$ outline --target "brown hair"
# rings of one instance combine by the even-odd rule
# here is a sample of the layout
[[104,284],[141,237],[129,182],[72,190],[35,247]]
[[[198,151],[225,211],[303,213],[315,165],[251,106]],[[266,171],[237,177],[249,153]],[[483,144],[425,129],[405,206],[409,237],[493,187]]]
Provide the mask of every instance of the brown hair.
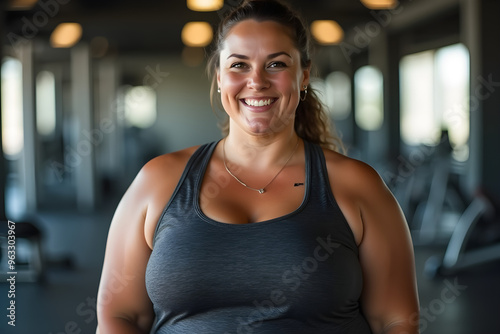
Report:
[[[232,27],[244,20],[251,19],[262,21],[270,20],[278,23],[290,29],[295,46],[300,53],[302,68],[311,67],[311,38],[306,25],[299,15],[286,5],[277,0],[246,0],[227,15],[220,24],[215,39],[215,43],[207,64],[207,72],[212,79],[210,95],[210,100],[213,108],[215,100],[220,106],[220,100],[215,97],[217,86],[216,72],[220,65],[220,54],[224,41]],[[325,111],[325,108],[318,98],[313,89],[309,87],[305,99],[300,101],[296,110],[294,126],[297,135],[303,139],[333,150],[344,152],[345,150],[341,140],[334,132],[331,126],[329,118]],[[226,136],[230,127],[227,120],[220,126]]]

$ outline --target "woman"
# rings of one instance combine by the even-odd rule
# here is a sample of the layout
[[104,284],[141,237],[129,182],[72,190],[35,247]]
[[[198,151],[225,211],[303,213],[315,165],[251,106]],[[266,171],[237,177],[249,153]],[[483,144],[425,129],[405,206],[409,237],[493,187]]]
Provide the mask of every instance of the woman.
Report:
[[340,141],[331,138],[321,105],[308,85],[310,77],[309,37],[303,23],[290,9],[276,1],[247,1],[233,11],[221,24],[215,50],[208,64],[214,75],[212,91],[217,87],[223,107],[229,117],[226,136],[221,141],[160,156],[145,165],[124,196],[114,216],[110,230],[99,292],[98,311],[100,333],[258,333],[385,333],[389,334],[418,333],[418,309],[412,248],[405,220],[398,205],[376,172],[368,166],[336,152]]

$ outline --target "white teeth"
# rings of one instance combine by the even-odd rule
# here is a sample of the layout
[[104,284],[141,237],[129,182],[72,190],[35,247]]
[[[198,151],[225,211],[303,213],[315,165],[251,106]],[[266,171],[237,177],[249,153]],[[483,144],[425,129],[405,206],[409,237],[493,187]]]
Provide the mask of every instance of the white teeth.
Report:
[[272,99],[262,100],[246,99],[244,100],[247,105],[254,106],[263,106],[270,105],[272,101]]

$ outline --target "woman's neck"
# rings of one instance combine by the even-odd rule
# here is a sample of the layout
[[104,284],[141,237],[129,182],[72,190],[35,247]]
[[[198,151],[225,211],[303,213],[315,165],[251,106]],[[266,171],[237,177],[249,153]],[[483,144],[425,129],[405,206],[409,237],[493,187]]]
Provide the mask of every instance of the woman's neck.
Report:
[[271,135],[252,135],[236,131],[230,132],[223,142],[226,160],[230,161],[235,164],[252,168],[256,171],[263,171],[269,168],[272,168],[277,165],[282,165],[290,156],[295,150],[300,137],[293,131],[287,133],[283,132]]

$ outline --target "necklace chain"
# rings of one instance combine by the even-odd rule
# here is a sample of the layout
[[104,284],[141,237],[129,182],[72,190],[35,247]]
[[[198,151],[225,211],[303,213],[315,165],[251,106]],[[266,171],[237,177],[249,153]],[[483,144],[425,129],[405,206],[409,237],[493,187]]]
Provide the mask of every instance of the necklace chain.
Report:
[[285,167],[291,159],[296,151],[299,144],[299,140],[297,140],[297,143],[291,154],[288,158],[284,164],[277,173],[264,187],[258,189],[249,186],[242,181],[231,172],[226,163],[225,152],[225,147],[226,139],[224,139],[223,148],[223,163],[226,170],[236,181],[248,189],[258,192],[260,194],[264,194],[265,190],[277,177]]

